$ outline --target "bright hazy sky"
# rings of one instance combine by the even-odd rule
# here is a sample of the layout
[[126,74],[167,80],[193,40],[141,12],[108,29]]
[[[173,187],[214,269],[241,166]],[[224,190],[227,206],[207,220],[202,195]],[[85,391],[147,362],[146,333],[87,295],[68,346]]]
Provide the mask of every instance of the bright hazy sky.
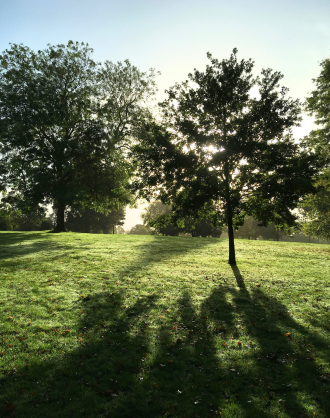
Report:
[[[165,97],[164,90],[177,82],[184,81],[194,68],[204,70],[207,63],[206,52],[211,52],[214,57],[219,59],[228,58],[233,48],[238,48],[238,59],[252,58],[255,62],[255,75],[263,68],[271,68],[284,74],[283,85],[289,87],[291,97],[303,100],[313,88],[312,79],[318,76],[320,71],[319,62],[330,57],[330,0],[249,0],[64,0],[0,0],[0,53],[8,47],[10,43],[22,43],[34,50],[43,49],[48,44],[66,43],[70,40],[88,43],[94,50],[94,59],[98,61],[109,60],[115,62],[127,59],[144,71],[152,67],[162,73],[157,79],[159,90],[157,97],[158,102]],[[301,128],[296,128],[295,135],[298,139],[307,134],[313,126],[312,118],[305,117]],[[139,210],[127,210],[126,230],[140,222]]]

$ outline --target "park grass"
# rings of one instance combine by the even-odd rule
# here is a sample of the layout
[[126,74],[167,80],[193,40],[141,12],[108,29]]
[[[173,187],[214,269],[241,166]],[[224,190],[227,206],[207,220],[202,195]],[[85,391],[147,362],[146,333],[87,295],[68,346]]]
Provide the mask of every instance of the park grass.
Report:
[[142,236],[132,235],[52,234],[43,232],[0,233],[0,416],[25,417],[112,417],[117,418],[182,417],[330,417],[329,321],[330,317],[330,245],[259,241],[236,240],[237,268],[231,268],[227,262],[229,241],[218,239]]

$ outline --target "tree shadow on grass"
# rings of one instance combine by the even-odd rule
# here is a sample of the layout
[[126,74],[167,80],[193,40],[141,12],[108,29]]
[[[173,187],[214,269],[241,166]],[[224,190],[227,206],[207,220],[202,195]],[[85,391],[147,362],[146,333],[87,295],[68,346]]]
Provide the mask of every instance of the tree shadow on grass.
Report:
[[[81,345],[54,361],[48,361],[49,352],[41,350],[42,346],[31,356],[27,356],[30,366],[7,372],[7,376],[0,381],[1,405],[1,413],[5,412],[9,415],[14,411],[16,417],[59,417],[74,416],[85,417],[108,416],[111,410],[124,403],[130,398],[132,390],[139,381],[141,366],[146,359],[145,353],[150,352],[146,325],[137,322],[140,317],[145,317],[155,304],[155,297],[142,298],[127,309],[122,308],[123,297],[120,291],[112,294],[97,294],[87,300],[79,302],[86,313],[79,326],[80,333],[73,338]],[[57,344],[66,351],[71,339],[61,338],[62,332],[66,332],[65,328],[49,331],[49,336],[57,340]]]
[[[44,232],[5,232],[1,232],[0,237],[0,259],[7,263],[5,264],[2,263],[2,267],[9,266],[16,266],[19,261],[12,260],[12,257],[23,257],[27,255],[39,252],[50,252],[55,250],[64,249],[62,250],[69,248],[64,244],[52,241],[52,237],[48,234]],[[7,262],[6,259],[10,259]]]
[[[77,335],[62,337],[62,332],[66,333],[66,328],[48,330],[49,338],[56,339],[56,345],[66,352],[55,360],[48,360],[49,350],[42,354],[42,347],[34,349],[40,354],[33,353],[26,345],[29,366],[4,371],[6,376],[0,381],[0,413],[17,417],[112,417],[116,418],[193,417],[217,417],[222,408],[224,417],[274,417],[279,410],[289,418],[313,416],[308,409],[310,403],[314,404],[324,417],[330,416],[328,385],[321,370],[316,367],[305,347],[295,353],[293,345],[294,332],[299,333],[326,358],[328,350],[323,339],[307,330],[292,319],[284,306],[274,298],[270,298],[259,289],[250,293],[243,287],[237,288],[218,286],[198,305],[187,290],[180,293],[172,313],[167,313],[158,293],[154,292],[125,306],[123,290],[93,294],[77,302],[77,307],[84,313],[79,321]],[[252,336],[257,342],[257,347],[240,347],[237,342],[245,334]],[[78,348],[68,349],[71,337],[80,344]],[[289,330],[291,337],[285,336],[283,329]]]
[[[142,244],[137,247],[139,253],[139,257],[137,260],[130,262],[129,260],[123,271],[119,272],[118,278],[121,278],[130,276],[133,277],[147,271],[153,265],[170,259],[170,262],[168,268],[171,271],[173,260],[187,253],[199,250],[209,245],[213,245],[217,241],[213,238],[206,239],[202,238],[189,239],[182,237],[164,237],[154,236],[152,240],[146,244]],[[218,240],[218,244],[224,241],[222,240]]]
[[29,241],[33,240],[33,241],[37,239],[42,240],[50,239],[48,235],[43,231],[39,232],[35,231],[27,232],[26,231],[20,232],[21,231],[15,232],[2,232],[1,230],[0,238],[1,236],[0,243],[0,248],[5,246],[6,247],[11,245],[15,245],[25,241]]
[[255,370],[254,375],[249,375],[254,387],[251,391],[251,399],[254,392],[260,396],[266,397],[268,406],[275,400],[279,400],[288,417],[305,417],[312,416],[312,412],[307,410],[312,403],[322,412],[325,417],[330,416],[330,390],[328,386],[329,378],[316,363],[312,353],[314,348],[318,348],[318,354],[324,361],[328,361],[329,351],[327,341],[298,323],[292,317],[285,306],[275,298],[269,297],[258,288],[249,293],[244,284],[244,280],[239,270],[237,266],[233,269],[240,291],[231,289],[230,292],[234,297],[236,308],[245,324],[247,333],[257,339],[259,352],[255,357]]
[[[86,313],[79,324],[80,334],[75,338],[82,339],[80,346],[56,361],[47,360],[48,352],[29,357],[30,366],[7,371],[0,384],[3,411],[9,415],[14,412],[16,417],[61,417],[65,416],[134,418],[171,416],[175,417],[196,416],[214,416],[220,400],[228,396],[225,391],[219,393],[223,388],[223,380],[227,378],[227,371],[220,371],[217,362],[216,350],[212,345],[214,338],[202,313],[198,313],[188,293],[183,293],[178,300],[178,312],[168,320],[161,315],[150,321],[150,312],[157,307],[158,295],[154,294],[138,300],[129,307],[124,307],[122,292],[118,291],[111,294],[98,294],[79,302]],[[65,341],[53,330],[49,334],[57,339],[57,343],[65,350]],[[229,308],[221,319],[226,323],[231,322],[231,313]],[[177,338],[177,332],[187,331],[186,338]],[[226,307],[226,301],[218,294],[216,300]],[[155,328],[153,333],[148,332],[150,328]]]

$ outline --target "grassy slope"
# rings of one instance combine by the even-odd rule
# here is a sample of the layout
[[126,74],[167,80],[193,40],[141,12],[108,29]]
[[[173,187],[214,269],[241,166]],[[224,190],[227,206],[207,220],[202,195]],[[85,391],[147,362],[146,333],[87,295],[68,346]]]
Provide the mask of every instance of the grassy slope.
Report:
[[324,245],[236,240],[238,268],[232,270],[227,263],[228,241],[215,239],[114,235],[23,233],[0,233],[0,416],[31,417],[195,417],[330,417],[329,318],[329,296],[330,246]]

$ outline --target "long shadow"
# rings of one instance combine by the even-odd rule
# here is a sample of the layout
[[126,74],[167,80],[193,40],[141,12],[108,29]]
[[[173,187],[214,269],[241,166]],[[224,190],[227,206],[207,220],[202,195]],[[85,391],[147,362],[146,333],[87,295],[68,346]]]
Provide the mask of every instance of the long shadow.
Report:
[[[208,328],[204,312],[198,312],[188,293],[183,293],[178,300],[178,307],[182,310],[169,322],[159,317],[156,323],[149,318],[151,310],[155,309],[158,296],[154,294],[136,301],[131,307],[122,308],[123,298],[121,291],[110,294],[97,294],[84,301],[79,302],[86,313],[79,324],[78,339],[82,336],[81,346],[56,361],[51,362],[46,360],[47,353],[30,360],[30,366],[10,371],[0,382],[0,392],[6,416],[15,411],[15,417],[54,417],[73,416],[86,417],[151,418],[164,416],[181,417],[215,416],[218,411],[219,402],[224,401],[229,397],[223,382],[228,379],[228,371],[220,370],[214,344],[213,330]],[[232,321],[231,312],[222,294],[214,296],[214,303],[221,303],[226,314],[217,318],[227,324]],[[149,327],[156,327],[155,340],[150,337]],[[65,342],[59,336],[58,343],[65,351]],[[176,332],[186,331],[185,337],[178,338]]]
[[[308,416],[306,400],[314,402],[322,411],[324,416],[330,416],[328,379],[323,372],[315,367],[313,356],[303,347],[295,355],[292,342],[295,329],[326,358],[329,353],[325,340],[312,333],[292,319],[285,306],[264,294],[260,288],[250,293],[246,288],[238,266],[233,271],[240,289],[222,286],[217,288],[198,306],[194,304],[189,293],[185,291],[180,292],[172,316],[164,315],[166,304],[160,300],[161,295],[156,290],[124,307],[123,290],[92,294],[83,300],[77,300],[76,307],[84,313],[78,323],[78,331],[73,344],[81,344],[78,348],[70,350],[70,339],[65,335],[67,326],[61,324],[61,329],[48,331],[50,338],[55,339],[64,354],[53,361],[47,360],[50,353],[29,342],[22,342],[29,366],[6,370],[6,363],[1,364],[6,376],[0,380],[0,415],[20,417],[112,417],[116,418],[193,417],[218,417],[220,408],[225,408],[229,417],[274,417],[273,409],[280,404],[286,415],[293,418]],[[140,270],[141,263],[154,263],[168,257],[171,251],[160,252],[161,244],[150,243],[144,247],[146,255],[128,265],[127,270],[131,276]],[[236,340],[245,333],[253,336],[259,346],[240,348]],[[242,352],[245,348],[250,366],[242,361]],[[191,246],[187,245],[181,253],[188,252]],[[235,339],[232,345],[227,343],[231,336]],[[289,330],[291,338],[285,335],[284,329]],[[207,241],[201,240],[200,246],[206,245]]]
[[231,265],[232,270],[236,280],[238,287],[246,291],[246,287],[244,281],[244,280],[237,265]]
[[[179,295],[173,316],[166,318],[161,311],[165,308],[157,293],[136,300],[129,306],[123,306],[124,296],[121,290],[111,293],[98,293],[77,302],[78,308],[85,312],[78,324],[77,335],[72,336],[81,346],[72,350],[68,349],[71,338],[61,336],[67,327],[48,331],[50,336],[65,353],[52,361],[48,360],[49,352],[42,353],[42,347],[26,343],[28,366],[6,370],[5,377],[0,380],[0,411],[4,416],[27,417],[107,417],[122,418],[187,417],[217,417],[222,407],[230,417],[273,417],[274,405],[278,406],[280,400],[287,417],[309,417],[303,395],[316,403],[322,411],[324,416],[330,416],[329,397],[326,393],[327,385],[321,370],[316,368],[308,353],[302,351],[293,355],[292,341],[283,334],[283,326],[305,333],[306,337],[326,356],[328,350],[323,339],[307,331],[293,320],[278,301],[269,299],[259,289],[251,295],[244,291],[222,286],[217,288],[198,307],[194,304],[188,291]],[[245,326],[248,333],[254,336],[260,348],[239,348],[236,341],[242,334],[241,325]],[[250,366],[242,360],[242,350],[247,350]],[[233,344],[228,343],[232,335],[235,339]],[[278,313],[272,322],[273,310]],[[233,297],[234,305],[229,301],[228,296]]]
[[[151,266],[167,259],[172,259],[195,250],[197,250],[213,244],[218,241],[220,244],[223,240],[211,238],[200,238],[188,239],[180,237],[159,237],[155,236],[151,242],[147,244],[143,244],[137,247],[139,254],[139,260],[128,262],[125,267],[125,271],[120,272],[118,276],[119,277],[133,276],[145,270]],[[180,245],[177,245],[179,241]]]
[[[275,298],[271,298],[264,294],[260,288],[254,289],[250,295],[245,286],[240,270],[236,266],[233,271],[241,291],[229,290],[234,297],[234,300],[244,322],[248,333],[256,338],[260,349],[255,362],[257,366],[254,376],[249,375],[251,381],[255,380],[254,388],[251,392],[251,398],[257,394],[266,396],[269,404],[273,400],[281,398],[286,414],[292,418],[297,416],[304,417],[309,416],[307,410],[308,402],[315,402],[323,412],[324,416],[330,416],[330,408],[329,393],[327,385],[328,379],[326,374],[316,366],[312,353],[312,347],[317,347],[324,361],[328,361],[329,351],[327,341],[307,329],[293,320],[286,307]],[[293,341],[298,334],[304,338],[297,351],[293,345]]]
[[[188,240],[184,238],[176,237],[154,237],[152,241],[146,244],[136,245],[137,259],[130,261],[128,258],[125,265],[120,264],[118,270],[112,265],[112,271],[116,279],[120,279],[129,277],[133,278],[146,272],[151,266],[167,259],[170,260],[181,255],[204,247],[215,243],[214,239],[200,239]],[[40,252],[44,253],[42,261],[54,261],[53,252],[59,250],[63,252],[67,250],[73,251],[71,246],[53,240],[51,235],[43,232],[34,232],[30,233],[22,232],[11,232],[9,233],[1,233],[0,250],[0,259],[2,268],[17,269],[25,268],[25,265],[28,261],[24,259],[24,256]],[[80,262],[86,260],[86,254],[79,255],[79,244],[75,249],[78,252],[72,262],[76,263],[77,271],[81,269]],[[70,242],[79,243],[84,240],[83,234],[76,235]],[[89,238],[84,244],[91,244]],[[54,256],[57,258],[63,257],[63,254]],[[180,239],[180,245],[176,244]]]
[[[3,260],[2,267],[9,266],[16,266],[17,263],[11,258],[16,257],[22,257],[29,254],[48,251],[46,252],[62,249],[67,249],[68,246],[54,242],[48,234],[44,232],[9,232],[11,233],[1,232],[0,235],[0,260]],[[7,262],[4,260],[9,259]]]
[[7,247],[11,245],[15,245],[21,243],[25,241],[34,241],[36,238],[44,240],[49,239],[49,237],[44,231],[40,232],[36,231],[30,232],[25,232],[27,231],[22,232],[18,231],[19,232],[5,232],[1,231],[0,236],[1,237],[0,244],[0,248],[3,247]]
[[[112,294],[97,294],[84,301],[79,302],[86,313],[79,324],[79,334],[74,338],[82,343],[78,348],[53,361],[47,361],[48,353],[42,354],[42,346],[33,349],[40,353],[29,358],[30,367],[18,368],[0,381],[0,413],[10,416],[14,411],[16,417],[62,417],[73,416],[86,417],[109,416],[111,411],[126,403],[130,398],[132,391],[140,382],[141,366],[146,359],[145,354],[150,351],[147,328],[143,323],[138,323],[139,317],[147,317],[156,300],[154,296],[139,299],[129,308],[122,310],[123,297],[120,291]],[[66,351],[66,345],[71,342],[61,337],[62,332],[66,332],[65,327],[50,332],[49,337],[57,339],[57,344]]]

